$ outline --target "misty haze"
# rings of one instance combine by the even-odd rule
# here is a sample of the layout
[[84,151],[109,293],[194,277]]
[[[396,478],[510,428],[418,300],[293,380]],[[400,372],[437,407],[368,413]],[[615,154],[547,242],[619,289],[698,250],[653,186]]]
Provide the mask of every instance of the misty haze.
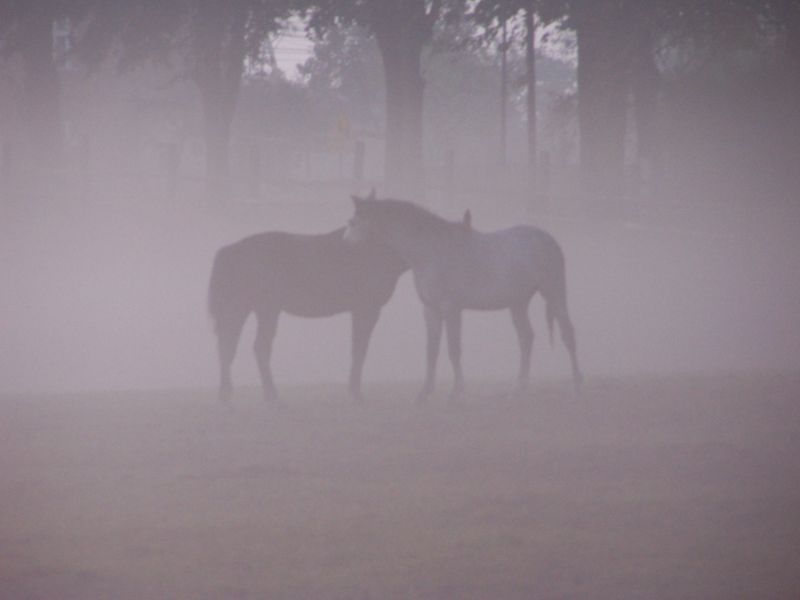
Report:
[[0,586],[0,599],[234,599],[794,599],[800,597],[800,177],[800,5],[797,0],[594,0],[411,0],[163,0],[0,0]]

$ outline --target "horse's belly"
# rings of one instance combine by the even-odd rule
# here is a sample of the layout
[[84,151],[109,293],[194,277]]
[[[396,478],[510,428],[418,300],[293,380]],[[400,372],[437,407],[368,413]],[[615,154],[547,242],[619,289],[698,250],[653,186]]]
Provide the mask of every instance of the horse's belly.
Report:
[[510,307],[514,302],[507,299],[488,299],[478,301],[466,302],[462,308],[470,310],[489,311],[503,310]]
[[524,301],[528,298],[530,298],[530,294],[506,294],[494,296],[488,295],[484,296],[464,298],[461,304],[461,308],[472,310],[479,310],[486,311],[501,310]]
[[284,311],[294,316],[305,318],[322,318],[331,316],[352,310],[350,306],[343,303],[332,303],[316,304],[312,302],[306,303],[294,303],[283,307]]
[[523,279],[492,277],[485,277],[478,284],[466,286],[453,295],[461,298],[462,308],[476,310],[500,310],[530,299],[536,289],[532,282],[527,282]]

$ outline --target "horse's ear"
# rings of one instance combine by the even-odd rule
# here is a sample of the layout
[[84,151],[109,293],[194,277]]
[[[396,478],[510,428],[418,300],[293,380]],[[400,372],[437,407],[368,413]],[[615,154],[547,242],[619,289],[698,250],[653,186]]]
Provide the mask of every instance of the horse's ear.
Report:
[[471,214],[470,210],[467,209],[464,214],[462,223],[465,229],[471,229]]
[[351,195],[351,198],[353,202],[355,210],[358,211],[361,207],[365,201],[365,199],[355,195]]

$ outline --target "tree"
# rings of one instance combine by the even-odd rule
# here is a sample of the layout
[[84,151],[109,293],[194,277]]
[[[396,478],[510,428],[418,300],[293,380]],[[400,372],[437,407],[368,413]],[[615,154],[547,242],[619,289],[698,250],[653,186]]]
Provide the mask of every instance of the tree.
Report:
[[120,47],[120,66],[127,69],[147,59],[173,64],[182,76],[192,81],[199,92],[203,117],[209,196],[218,199],[226,193],[230,167],[229,150],[232,125],[247,61],[256,63],[264,59],[265,41],[269,35],[279,29],[289,10],[289,0],[114,0],[105,5],[103,12],[96,16],[86,53],[96,60],[102,59],[111,46],[118,43]]
[[[320,34],[329,28],[351,23],[362,26],[375,37],[381,55],[384,71],[386,95],[386,148],[385,165],[387,186],[392,193],[407,196],[415,196],[421,193],[424,173],[423,154],[423,115],[425,82],[421,73],[422,50],[433,40],[435,26],[447,11],[444,0],[406,0],[402,2],[391,0],[309,0],[301,3],[309,11],[311,28]],[[453,2],[451,10],[454,15],[462,4]]]
[[[633,91],[638,154],[651,158],[656,155],[655,114],[659,90],[659,73],[655,62],[658,16],[671,3],[658,0],[540,0],[540,11],[550,20],[561,19],[562,27],[574,30],[577,38],[578,60],[577,73],[578,95],[579,159],[584,191],[595,197],[607,198],[617,196],[623,192],[625,179],[626,127],[629,97]],[[671,4],[683,4],[682,0]]]
[[[537,24],[537,14],[539,10],[540,0],[479,0],[475,5],[473,11],[473,17],[476,22],[484,31],[484,40],[495,41],[499,30],[504,29],[506,22],[522,13],[522,28],[516,32],[523,40],[525,51],[525,74],[528,158],[529,164],[535,172],[538,152],[536,117],[537,112],[536,93],[536,52],[535,43]],[[508,49],[501,48],[501,53]]]
[[328,127],[344,114],[354,126],[373,131],[379,129],[383,122],[385,101],[383,93],[381,59],[375,40],[361,27],[354,25],[348,27],[330,28],[320,37],[314,40],[313,54],[306,62],[298,67],[299,72],[308,88],[311,97],[327,115]]
[[[676,128],[691,127],[687,114],[673,111],[671,127],[661,127],[665,87],[696,95],[694,113],[699,105],[710,104],[709,118],[695,125],[693,149],[704,143],[722,165],[734,160],[747,165],[757,173],[769,170],[794,152],[798,120],[789,106],[800,93],[800,0],[537,0],[536,10],[545,20],[560,19],[563,27],[575,30],[578,50],[578,117],[580,144],[579,160],[585,190],[593,199],[618,197],[624,190],[628,108],[633,107],[632,121],[635,125],[637,159],[659,170],[665,142]],[[517,6],[515,0],[481,0],[477,7],[492,18]],[[752,142],[744,146],[727,143],[733,132]],[[759,153],[752,149],[757,138],[760,145],[774,144]],[[673,157],[683,159],[680,148],[674,148]],[[753,135],[758,126],[768,128],[759,135]],[[764,176],[750,176],[754,181]]]
[[0,56],[20,56],[24,74],[23,89],[28,148],[27,157],[31,165],[47,168],[54,166],[60,155],[63,139],[60,111],[60,82],[55,56],[53,29],[57,22],[69,19],[78,20],[85,16],[94,5],[93,0],[0,0]]
[[[733,56],[737,50],[763,35],[764,18],[785,4],[752,0],[596,0],[542,0],[553,9],[567,15],[565,25],[576,30],[578,49],[578,104],[580,135],[580,162],[586,190],[606,196],[616,196],[623,191],[627,109],[629,97],[633,99],[638,158],[658,168],[662,152],[660,139],[664,133],[658,129],[658,108],[664,77],[658,63],[663,54],[681,48],[689,55],[691,64],[697,65],[721,55]],[[782,0],[795,5],[797,0]]]

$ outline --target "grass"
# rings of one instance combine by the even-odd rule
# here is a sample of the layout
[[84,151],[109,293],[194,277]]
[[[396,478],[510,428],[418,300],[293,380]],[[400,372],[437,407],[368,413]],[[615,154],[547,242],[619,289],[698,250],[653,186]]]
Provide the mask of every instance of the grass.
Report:
[[499,385],[478,385],[463,407],[448,410],[440,398],[422,409],[411,406],[411,385],[372,385],[367,407],[351,407],[333,385],[287,389],[284,409],[260,405],[255,389],[238,393],[232,413],[216,405],[210,393],[189,391],[1,398],[0,409],[0,598],[77,600],[162,598],[221,599],[474,599],[759,598],[797,600],[800,589],[800,376],[767,374],[599,381],[576,400],[567,385],[537,385],[526,402],[497,400]]

